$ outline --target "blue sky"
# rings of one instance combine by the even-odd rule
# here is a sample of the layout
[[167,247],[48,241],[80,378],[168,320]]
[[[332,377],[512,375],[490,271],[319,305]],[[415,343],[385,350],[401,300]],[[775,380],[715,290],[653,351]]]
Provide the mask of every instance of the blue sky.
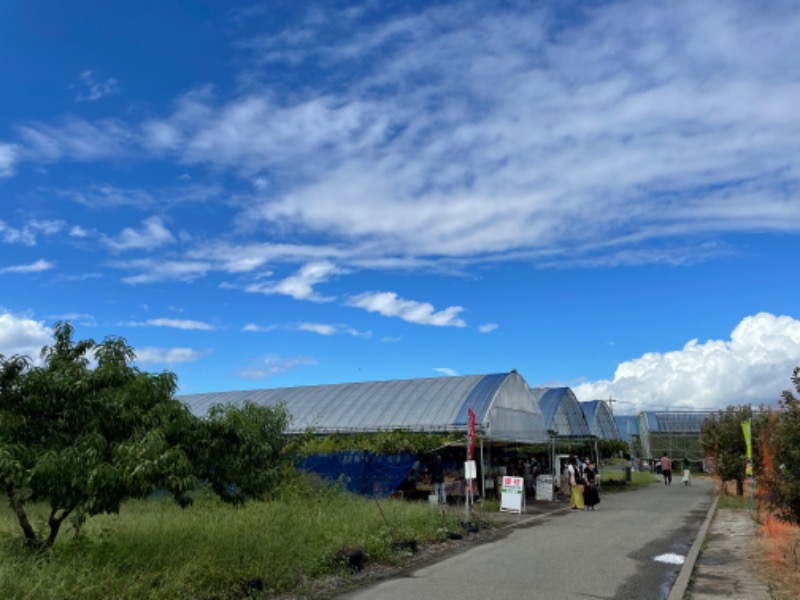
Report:
[[175,371],[184,393],[499,372],[516,368],[531,385],[570,385],[581,400],[614,397],[617,414],[648,408],[708,408],[776,401],[800,360],[797,261],[800,249],[800,16],[792,2],[264,2],[57,2],[8,0],[0,4],[0,353],[37,355],[57,320],[73,321],[78,338],[120,335],[136,348],[142,369]]

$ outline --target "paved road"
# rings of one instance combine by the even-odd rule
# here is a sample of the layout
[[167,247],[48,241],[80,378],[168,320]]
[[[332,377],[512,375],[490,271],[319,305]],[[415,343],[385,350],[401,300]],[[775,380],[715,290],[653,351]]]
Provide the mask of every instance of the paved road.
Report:
[[487,543],[400,577],[340,596],[340,600],[407,600],[412,597],[430,600],[482,600],[492,598],[548,599],[603,599],[660,600],[666,598],[682,565],[656,560],[661,555],[685,557],[710,505],[712,486],[707,480],[697,478],[689,488],[676,481],[669,487],[659,483],[634,491],[604,495],[596,512],[579,512],[561,509],[538,515],[513,515],[520,523],[500,540]]

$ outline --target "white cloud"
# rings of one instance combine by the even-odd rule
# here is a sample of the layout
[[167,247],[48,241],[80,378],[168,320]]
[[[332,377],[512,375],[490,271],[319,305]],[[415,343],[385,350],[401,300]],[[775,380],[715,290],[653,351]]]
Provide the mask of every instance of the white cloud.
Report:
[[75,102],[94,101],[109,95],[119,93],[119,89],[117,80],[113,78],[108,78],[104,81],[96,81],[92,70],[86,70],[79,75],[80,83],[76,86],[80,89],[74,100]]
[[105,242],[115,251],[139,250],[151,250],[167,244],[175,243],[175,238],[164,225],[162,219],[156,215],[143,221],[141,230],[137,231],[130,228],[125,228],[119,235],[114,238],[105,238]]
[[777,317],[768,313],[760,313],[743,319],[732,332],[729,340],[710,340],[704,343],[692,339],[680,350],[663,353],[649,353],[619,365],[612,380],[585,383],[575,387],[574,392],[582,401],[612,397],[620,403],[615,406],[618,413],[632,414],[640,410],[719,409],[730,405],[753,404],[775,404],[783,390],[791,387],[790,378],[794,368],[800,365],[800,321],[788,316]]
[[258,360],[255,366],[240,369],[237,373],[238,376],[246,379],[255,380],[263,379],[276,376],[300,366],[318,364],[315,358],[301,356],[295,357],[284,357],[274,354],[270,354]]
[[93,315],[81,313],[64,313],[66,314],[54,315],[48,315],[48,318],[57,322],[70,322],[77,323],[82,326],[91,327],[97,326],[97,321]]
[[38,360],[42,347],[52,344],[52,331],[46,327],[42,321],[36,321],[27,317],[13,314],[9,312],[0,312],[0,354],[8,358],[14,355],[27,356],[34,360]]
[[465,309],[459,306],[451,306],[437,313],[431,304],[402,299],[395,292],[368,292],[351,297],[347,301],[347,305],[357,307],[389,317],[398,317],[408,322],[425,325],[465,327],[467,323],[457,316]]
[[13,175],[15,171],[14,168],[18,158],[18,148],[16,145],[0,142],[0,178],[9,177]]
[[56,265],[52,262],[41,259],[30,264],[9,266],[10,267],[0,268],[0,274],[15,273],[34,273],[41,272],[53,269]]
[[189,348],[167,348],[143,347],[136,350],[136,362],[140,364],[177,364],[194,362],[211,353],[206,350],[197,350]]
[[435,371],[447,376],[458,376],[458,372],[453,369],[447,368],[434,368],[434,372]]
[[277,325],[262,326],[252,323],[247,323],[242,329],[242,331],[251,332],[269,332],[277,329]]
[[362,332],[348,326],[340,324],[303,323],[301,323],[296,326],[297,330],[316,333],[320,335],[327,336],[339,334],[344,334],[356,337],[363,337],[367,338],[371,337],[371,332]]
[[[555,2],[537,7],[515,2],[489,11],[480,1],[428,6],[418,11],[379,15],[370,7],[342,11],[317,6],[292,26],[238,44],[252,55],[254,69],[309,62],[325,75],[290,93],[248,85],[245,92],[220,100],[208,85],[177,98],[171,113],[142,122],[67,117],[56,123],[29,123],[16,127],[18,141],[0,144],[0,176],[10,174],[18,161],[106,160],[133,155],[177,163],[182,171],[197,164],[239,175],[254,197],[234,202],[242,212],[236,224],[318,244],[321,235],[339,253],[378,265],[380,260],[455,259],[462,261],[528,259],[547,265],[687,264],[736,251],[716,242],[723,234],[745,232],[797,232],[800,228],[798,141],[800,137],[800,66],[789,58],[800,54],[800,13],[782,5],[763,11],[757,3],[686,0],[660,4],[625,1],[577,6],[567,20]],[[86,205],[95,197],[127,205],[163,200],[149,189],[74,193]],[[288,282],[255,290],[317,300],[324,298]],[[256,255],[229,265],[245,270],[260,260]],[[117,89],[107,80],[98,95]],[[131,278],[134,283],[149,281],[145,274]],[[301,260],[330,258],[305,255]]]
[[337,327],[333,325],[314,323],[301,323],[297,325],[297,329],[301,331],[306,331],[316,333],[320,335],[327,336],[334,335],[337,331]]
[[488,323],[478,327],[479,332],[484,333],[488,333],[494,331],[499,327],[497,324],[493,323]]
[[[746,231],[797,231],[800,226],[800,204],[796,200],[800,174],[795,159],[800,131],[796,98],[800,92],[800,69],[785,57],[800,53],[800,16],[789,10],[764,11],[722,2],[653,4],[620,2],[578,9],[576,17],[554,31],[555,9],[530,9],[524,4],[486,12],[479,2],[432,8],[386,21],[361,22],[348,38],[320,35],[332,25],[329,18],[307,21],[297,28],[262,37],[251,48],[270,64],[283,58],[318,61],[332,70],[358,63],[360,78],[327,86],[325,80],[291,100],[256,91],[221,104],[206,89],[183,98],[172,115],[151,125],[171,132],[169,148],[183,161],[232,168],[250,179],[265,171],[285,174],[269,181],[276,190],[247,210],[248,217],[281,227],[331,235],[351,244],[372,242],[375,255],[507,258],[507,253],[557,251],[553,258],[601,264],[679,264],[715,253],[693,251],[694,235]],[[663,242],[645,253],[636,251],[649,239]],[[281,52],[271,44],[286,39]]]
[[40,220],[32,219],[27,221],[21,229],[8,226],[4,221],[0,220],[0,235],[2,235],[2,241],[8,243],[16,243],[28,246],[35,246],[37,242],[37,235],[41,234],[46,236],[53,235],[60,232],[65,226],[65,222],[58,220]]
[[166,207],[171,207],[186,204],[196,204],[209,202],[219,198],[223,191],[218,185],[181,185],[158,188],[145,187],[141,188],[124,188],[107,184],[96,184],[78,189],[61,189],[57,190],[58,195],[84,206],[94,209],[103,209],[125,207],[131,207],[143,210],[162,210]]
[[134,327],[148,326],[174,328],[184,330],[198,330],[209,331],[214,329],[213,326],[203,322],[192,320],[186,320],[163,318],[159,318],[155,319],[151,319],[144,322],[131,322],[126,325]]
[[110,263],[111,266],[122,269],[131,269],[145,272],[139,274],[125,277],[121,280],[127,284],[134,285],[174,280],[186,282],[190,282],[205,275],[212,267],[209,263],[188,260],[184,261],[167,260],[161,259],[141,259],[130,261],[119,261]]
[[2,235],[2,241],[6,243],[15,243],[27,246],[32,246],[36,245],[36,238],[33,232],[27,229],[19,229],[8,226],[4,221],[0,220],[0,235]]
[[64,160],[89,161],[101,161],[130,154],[134,150],[138,136],[133,133],[128,124],[117,120],[108,119],[92,122],[72,116],[64,118],[59,125],[51,125],[43,123],[33,123],[17,127],[18,132],[22,141],[19,152],[21,157],[46,163]]
[[331,263],[326,261],[307,263],[296,273],[276,283],[263,284],[259,283],[247,286],[245,291],[269,294],[281,294],[290,296],[298,300],[306,300],[316,302],[326,302],[336,299],[320,295],[314,291],[313,286],[326,281],[332,276],[344,272]]
[[89,231],[80,226],[75,226],[71,227],[68,234],[72,237],[80,238],[84,238],[89,236]]

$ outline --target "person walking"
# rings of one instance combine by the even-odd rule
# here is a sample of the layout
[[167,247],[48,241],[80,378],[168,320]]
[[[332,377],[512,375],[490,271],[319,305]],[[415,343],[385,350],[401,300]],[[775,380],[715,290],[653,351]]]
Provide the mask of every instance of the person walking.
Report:
[[660,460],[661,470],[664,480],[664,485],[671,485],[672,477],[671,473],[672,469],[672,462],[667,453],[668,452],[664,452]]
[[691,478],[690,465],[688,457],[684,457],[682,464],[682,481],[686,487],[691,485]]
[[571,510],[581,510],[585,507],[583,499],[583,480],[577,462],[576,457],[573,455],[569,457],[568,473],[570,486],[571,504]]
[[583,474],[584,482],[584,501],[587,510],[596,510],[596,506],[600,501],[598,489],[597,472],[595,465],[591,459],[587,459]]

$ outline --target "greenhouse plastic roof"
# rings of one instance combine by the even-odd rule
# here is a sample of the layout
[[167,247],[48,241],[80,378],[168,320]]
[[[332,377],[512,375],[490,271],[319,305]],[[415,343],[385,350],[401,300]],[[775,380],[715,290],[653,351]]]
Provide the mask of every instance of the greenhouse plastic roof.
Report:
[[402,430],[425,432],[466,431],[468,426],[468,409],[472,409],[476,416],[476,431],[488,439],[531,443],[548,441],[544,418],[526,382],[515,370],[510,373],[355,383],[212,393],[177,396],[197,415],[205,416],[212,405],[231,403],[239,405],[248,400],[263,405],[273,406],[283,402],[292,418],[286,433],[301,433],[310,429],[317,433],[348,433]]
[[597,437],[603,439],[621,439],[612,414],[607,403],[603,400],[593,400],[580,403],[586,418],[591,433]]
[[654,433],[661,432],[665,433],[669,432],[678,433],[699,433],[703,422],[714,413],[710,411],[694,411],[690,412],[672,411],[646,411],[639,414],[640,430],[646,430]]
[[592,434],[580,404],[571,389],[566,387],[558,388],[535,388],[531,390],[537,399],[548,429],[555,430],[560,437],[575,436],[588,437]]
[[616,424],[620,439],[626,442],[630,441],[632,436],[636,436],[639,435],[638,419],[634,416],[614,416],[614,420]]

